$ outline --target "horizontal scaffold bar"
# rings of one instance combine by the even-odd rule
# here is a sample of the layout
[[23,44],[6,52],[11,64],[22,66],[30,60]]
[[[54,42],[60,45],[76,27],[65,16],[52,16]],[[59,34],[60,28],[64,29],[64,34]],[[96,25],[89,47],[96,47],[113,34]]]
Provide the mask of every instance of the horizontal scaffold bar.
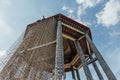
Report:
[[56,40],[53,41],[45,44],[44,44],[30,48],[26,50],[20,51],[20,53],[22,53],[26,51],[30,51],[36,49],[50,45],[56,43]]

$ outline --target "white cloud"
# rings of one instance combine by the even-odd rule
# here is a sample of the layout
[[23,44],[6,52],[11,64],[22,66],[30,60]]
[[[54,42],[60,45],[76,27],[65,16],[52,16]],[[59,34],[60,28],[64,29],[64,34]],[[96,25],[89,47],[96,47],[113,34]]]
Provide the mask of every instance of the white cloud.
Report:
[[67,12],[69,15],[67,16],[73,16],[71,14],[75,11],[71,9],[65,5],[63,5],[62,9],[61,7],[62,10]]
[[89,8],[91,8],[95,6],[102,1],[100,0],[77,0],[75,1],[79,4],[77,14],[79,20],[84,13],[85,15],[86,10]]
[[105,25],[103,26],[107,27],[114,26],[116,24],[120,21],[120,0],[111,0],[106,3],[104,9],[103,7],[103,11],[102,9],[98,14],[97,12],[96,16],[99,24]]
[[96,5],[100,2],[102,1],[100,0],[76,0],[77,3],[82,5],[87,8],[87,7],[91,7],[90,8],[95,6]]
[[72,9],[69,9],[68,11],[71,15],[74,11]]
[[6,55],[6,51],[4,50],[0,50],[0,57],[1,57],[5,55]]
[[120,36],[120,31],[111,31],[113,32],[109,32],[109,34],[111,37]]
[[65,5],[63,5],[62,10],[67,10],[69,8]]

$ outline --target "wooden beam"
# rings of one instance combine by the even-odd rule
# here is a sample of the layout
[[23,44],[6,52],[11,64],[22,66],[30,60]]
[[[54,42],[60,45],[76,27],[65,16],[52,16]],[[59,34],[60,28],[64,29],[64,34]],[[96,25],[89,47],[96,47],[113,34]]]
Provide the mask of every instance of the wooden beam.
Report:
[[30,51],[36,49],[50,45],[56,43],[56,40],[54,41],[44,44],[30,48],[26,50],[25,50],[19,52],[22,53],[26,51]]
[[76,64],[75,63],[79,58],[79,54],[77,54],[71,62],[70,64],[72,65]]
[[82,34],[86,34],[85,33],[71,26],[64,23],[61,24],[64,25],[66,27],[78,32]]
[[72,37],[64,33],[62,33],[62,35],[63,37],[73,41],[75,41],[75,38]]
[[[70,66],[75,64],[79,58],[79,54],[77,54],[70,63],[64,64],[64,68],[69,68]],[[78,68],[80,68],[82,65],[82,63],[81,63]],[[87,56],[89,55],[84,55]],[[86,59],[88,59],[87,57]]]
[[45,44],[44,44],[37,46],[27,49],[28,51],[32,50],[43,47],[56,43],[56,40]]
[[66,68],[70,68],[71,64],[69,63],[65,64],[64,65],[65,70]]
[[[70,64],[72,65],[76,64],[75,63],[80,57],[78,53],[78,50],[77,53],[77,54],[71,62]],[[77,46],[76,47],[75,40],[74,42],[76,49],[77,50]],[[83,55],[88,57],[88,55],[85,54]]]
[[77,39],[80,40],[86,36],[84,35],[80,37]]

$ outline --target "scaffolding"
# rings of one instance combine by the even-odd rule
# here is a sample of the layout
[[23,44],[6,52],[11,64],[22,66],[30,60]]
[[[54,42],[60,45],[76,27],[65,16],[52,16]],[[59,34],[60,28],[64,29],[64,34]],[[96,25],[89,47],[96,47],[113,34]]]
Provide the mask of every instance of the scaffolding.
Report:
[[55,28],[56,23],[54,18],[53,18],[49,20],[44,20],[37,23],[36,24],[35,26],[31,28],[29,27],[28,33],[27,30],[17,41],[8,52],[8,53],[5,59],[4,57],[3,60],[1,64],[1,71],[0,75],[1,79],[0,80],[53,80],[54,76],[55,68],[55,54],[56,44],[55,46],[56,38],[56,34],[55,36],[56,30],[56,26]]
[[[89,28],[61,14],[58,14],[51,17],[45,19],[39,20],[36,22],[28,25],[25,32],[23,32],[23,33],[14,44],[7,52],[7,56],[2,58],[2,62],[0,64],[0,80],[65,80],[65,73],[71,71],[73,80],[80,80],[80,75],[78,70],[79,70],[82,66],[87,80],[93,80],[93,78],[92,73],[91,73],[89,68],[89,64],[92,64],[94,69],[98,76],[99,80],[104,80],[104,79],[96,63],[96,61],[98,61],[104,72],[109,80],[117,80],[113,73],[103,58],[93,42],[91,32]],[[74,71],[76,71],[76,76],[74,72]]]

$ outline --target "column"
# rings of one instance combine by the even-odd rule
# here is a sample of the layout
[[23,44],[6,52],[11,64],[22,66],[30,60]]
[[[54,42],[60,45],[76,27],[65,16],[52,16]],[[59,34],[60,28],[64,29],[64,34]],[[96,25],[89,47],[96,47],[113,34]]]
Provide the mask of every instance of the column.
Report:
[[61,21],[58,21],[57,24],[57,32],[56,39],[57,37],[56,42],[56,53],[55,66],[55,80],[62,80],[62,79],[64,76],[64,60],[63,47],[63,43],[62,34],[62,30]]
[[77,39],[76,43],[76,47],[77,45],[78,52],[80,55],[81,63],[82,61],[84,71],[87,78],[87,80],[93,80],[92,76],[88,67],[87,62],[84,56],[84,54],[80,45],[79,41]]
[[105,61],[100,53],[91,39],[87,33],[85,36],[88,42],[96,57],[97,57],[100,64],[102,68],[109,80],[117,80],[113,73]]
[[[104,79],[96,63],[94,62],[92,62],[92,64],[98,76],[99,80],[104,80]],[[92,55],[90,55],[90,59],[93,59]]]
[[71,66],[71,70],[72,76],[72,80],[76,80],[74,71],[73,66]]
[[82,80],[80,78],[79,71],[80,70],[76,69],[77,80]]

